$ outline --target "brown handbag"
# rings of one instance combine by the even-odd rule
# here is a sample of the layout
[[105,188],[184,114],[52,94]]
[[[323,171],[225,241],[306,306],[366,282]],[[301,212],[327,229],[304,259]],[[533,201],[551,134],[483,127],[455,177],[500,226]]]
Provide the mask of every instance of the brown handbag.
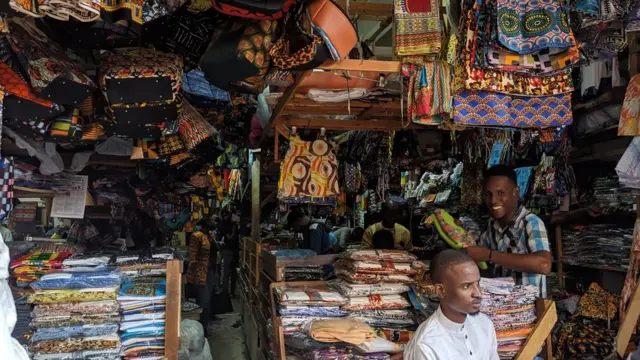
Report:
[[334,60],[340,60],[346,58],[351,50],[355,47],[358,41],[358,36],[355,28],[348,16],[343,12],[341,8],[330,0],[315,0],[307,6],[308,15],[312,25],[312,29],[322,37],[330,51],[331,55]]

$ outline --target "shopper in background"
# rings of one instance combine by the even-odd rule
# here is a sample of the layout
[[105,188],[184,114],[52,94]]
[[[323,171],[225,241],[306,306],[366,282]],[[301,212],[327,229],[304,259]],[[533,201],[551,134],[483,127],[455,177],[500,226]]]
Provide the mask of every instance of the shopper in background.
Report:
[[480,288],[480,275],[478,267],[472,258],[462,251],[447,249],[437,254],[430,263],[431,277],[437,294],[440,299],[440,304],[437,310],[427,321],[420,325],[413,337],[406,347],[404,353],[404,360],[463,360],[468,359],[499,360],[497,349],[497,340],[494,326],[488,316],[479,312],[482,296]]
[[344,247],[348,244],[353,243],[357,243],[357,244],[361,243],[364,230],[360,227],[353,228],[345,227],[341,227],[333,232],[336,237],[339,246]]
[[477,261],[488,261],[493,268],[492,275],[498,277],[513,277],[518,285],[525,285],[530,284],[538,287],[542,298],[546,298],[546,274],[551,273],[552,259],[546,227],[540,218],[527,210],[519,201],[520,189],[517,183],[517,177],[514,169],[501,165],[493,167],[486,171],[484,177],[483,198],[491,216],[486,229],[481,236],[477,246],[467,247],[467,253]]
[[233,299],[237,294],[235,294],[237,279],[237,269],[239,265],[239,243],[238,228],[232,217],[232,206],[227,204],[221,211],[217,227],[218,233],[221,240],[219,246],[222,257],[222,284],[223,290],[229,294]]
[[187,298],[193,298],[196,302],[203,310],[200,321],[206,333],[207,327],[210,317],[211,279],[208,278],[210,253],[212,242],[210,238],[200,225],[191,235],[189,241],[188,264],[186,280],[186,292]]
[[370,249],[372,246],[372,239],[374,234],[381,229],[387,229],[393,233],[395,248],[402,250],[411,250],[412,246],[411,234],[407,228],[397,223],[397,216],[400,211],[397,205],[391,201],[387,201],[382,206],[381,213],[382,221],[372,225],[366,229],[362,238],[362,249]]
[[325,255],[331,253],[332,249],[331,241],[329,236],[330,230],[324,223],[311,222],[309,216],[304,213],[304,211],[298,208],[292,209],[287,218],[288,227],[298,233],[303,234],[303,242],[300,248],[313,250],[318,255]]

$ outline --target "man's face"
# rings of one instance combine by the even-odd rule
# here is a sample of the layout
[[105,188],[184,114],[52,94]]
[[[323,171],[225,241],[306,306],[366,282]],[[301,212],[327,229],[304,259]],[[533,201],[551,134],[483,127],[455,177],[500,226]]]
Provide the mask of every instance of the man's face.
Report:
[[507,177],[503,176],[493,176],[486,181],[483,192],[484,203],[488,208],[492,217],[497,220],[505,220],[513,215],[517,209],[520,188]]
[[397,221],[397,216],[396,211],[392,210],[387,210],[389,211],[385,211],[382,215],[382,219],[385,226],[390,226],[388,227],[394,226]]
[[441,303],[460,313],[467,314],[474,314],[480,311],[480,306],[482,298],[479,282],[480,280],[480,274],[476,264],[470,261],[450,267],[444,275],[442,284],[436,284],[436,291],[440,297]]

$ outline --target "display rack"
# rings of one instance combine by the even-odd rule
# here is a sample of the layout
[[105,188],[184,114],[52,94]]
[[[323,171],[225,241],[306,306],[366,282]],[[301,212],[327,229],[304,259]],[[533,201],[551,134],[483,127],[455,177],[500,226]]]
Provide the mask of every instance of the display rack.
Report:
[[182,307],[181,301],[182,293],[182,284],[183,260],[170,260],[167,262],[166,283],[166,309],[165,332],[165,358],[168,360],[178,360],[178,353],[181,344],[180,337],[181,311]]

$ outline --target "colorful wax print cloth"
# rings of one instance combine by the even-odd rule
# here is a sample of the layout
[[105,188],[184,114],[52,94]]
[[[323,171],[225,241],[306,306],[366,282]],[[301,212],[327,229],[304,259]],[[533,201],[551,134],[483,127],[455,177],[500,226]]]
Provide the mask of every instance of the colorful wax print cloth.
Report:
[[572,124],[571,99],[571,94],[564,94],[549,96],[534,97],[524,96],[515,96],[485,91],[464,91],[454,95],[454,122],[466,125],[487,126],[504,126],[524,128],[539,127],[558,127]]
[[109,300],[105,301],[80,302],[76,303],[63,303],[43,304],[35,306],[32,312],[32,316],[36,317],[53,316],[69,316],[75,313],[83,313],[102,314],[118,312],[119,308],[118,303],[113,300]]
[[84,272],[59,272],[47,274],[43,276],[37,281],[33,282],[31,286],[34,290],[57,289],[72,289],[95,288],[106,288],[120,285],[121,276],[118,268],[108,270]]
[[336,306],[332,307],[297,305],[282,305],[279,311],[280,315],[287,316],[308,316],[331,317],[343,317],[348,315],[347,311],[343,310]]
[[306,305],[329,306],[338,306],[346,304],[349,301],[337,292],[328,290],[317,289],[278,288],[279,303],[282,305]]
[[640,128],[639,124],[640,118],[640,74],[639,74],[632,77],[627,87],[620,117],[618,128],[618,136],[640,136]]
[[[4,220],[10,213],[12,209],[13,199],[14,173],[14,162],[13,157],[0,158],[0,220]],[[1,119],[0,121],[0,131],[1,129]]]
[[404,309],[401,310],[372,310],[356,311],[350,312],[349,317],[354,318],[376,328],[380,327],[384,328],[405,329],[414,327],[416,323],[410,310]]
[[395,343],[408,343],[414,335],[414,331],[399,329],[375,328],[377,336],[386,339]]
[[118,0],[100,0],[99,3],[101,11],[101,17],[105,22],[114,23],[122,21],[130,22],[134,30],[141,30],[142,25],[151,21],[168,15],[178,9],[188,1],[184,0],[150,0],[140,1]]
[[278,197],[280,201],[292,203],[312,203],[318,200],[329,198],[336,198],[340,193],[338,181],[338,165],[336,157],[327,141],[320,139],[310,142],[301,140],[298,136],[294,136],[289,139],[289,149],[281,165],[278,187]]
[[346,260],[338,260],[335,265],[337,269],[345,269],[354,271],[358,273],[383,274],[384,275],[414,275],[418,272],[412,268],[410,263],[395,263],[383,261],[377,262],[352,261]]
[[100,1],[94,0],[69,0],[47,1],[21,0],[9,0],[10,7],[17,12],[38,18],[46,16],[62,21],[68,21],[72,18],[82,22],[90,22],[99,20],[100,16]]
[[353,284],[341,279],[336,279],[327,283],[332,287],[335,288],[343,295],[347,297],[353,297],[373,295],[390,295],[408,292],[410,288],[404,284],[391,284],[387,283],[371,284]]
[[357,250],[340,254],[341,258],[364,261],[385,261],[397,263],[412,263],[417,260],[416,256],[406,251],[400,250]]
[[604,320],[613,319],[616,314],[619,301],[619,297],[610,293],[603,289],[596,283],[592,283],[587,291],[580,299],[577,310],[573,317],[582,317],[591,319]]
[[45,304],[67,302],[80,302],[93,301],[112,300],[116,299],[117,287],[112,288],[96,289],[64,290],[41,290],[36,292],[29,296],[28,302],[32,304]]
[[418,55],[434,55],[440,52],[442,41],[442,27],[439,8],[439,2],[435,0],[394,0],[394,17],[396,25],[396,43],[395,47],[397,56]]
[[573,45],[571,37],[567,10],[559,0],[539,0],[535,1],[519,0],[497,0],[497,17],[498,39],[501,44],[510,50],[520,54],[527,54],[550,47],[567,48]]
[[413,279],[406,275],[381,274],[365,273],[360,273],[348,268],[336,268],[336,274],[339,278],[343,279],[352,284],[376,284],[380,283],[403,284],[410,284],[415,283]]
[[341,307],[344,310],[351,311],[374,310],[391,310],[408,308],[412,305],[401,295],[393,294],[395,295],[370,295],[366,296],[350,297],[349,302]]

